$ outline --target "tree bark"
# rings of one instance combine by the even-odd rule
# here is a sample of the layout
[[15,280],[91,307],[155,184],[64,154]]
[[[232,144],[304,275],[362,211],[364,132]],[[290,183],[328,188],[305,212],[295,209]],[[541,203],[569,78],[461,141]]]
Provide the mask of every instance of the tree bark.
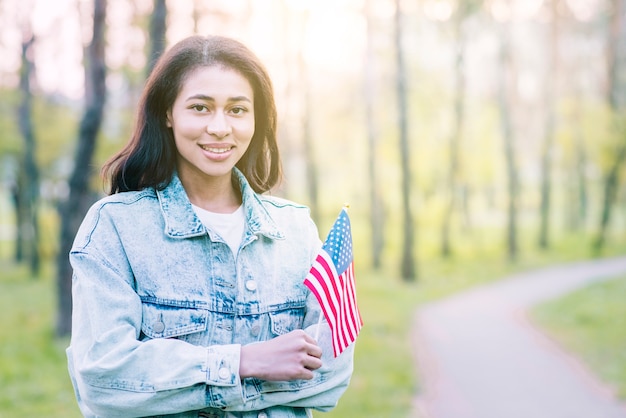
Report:
[[72,301],[71,292],[72,270],[68,260],[68,253],[70,252],[74,237],[89,206],[93,200],[89,191],[89,182],[92,174],[90,167],[96,144],[97,137],[102,121],[106,96],[105,35],[106,0],[94,0],[93,35],[91,42],[86,49],[86,84],[85,96],[86,108],[80,123],[77,147],[74,160],[74,168],[69,180],[69,198],[61,208],[61,240],[59,256],[57,262],[57,282],[58,302],[57,335],[62,336],[68,335],[71,330],[71,309]]
[[27,255],[30,270],[33,278],[37,277],[40,271],[39,230],[38,208],[39,196],[39,172],[36,160],[36,143],[33,122],[33,99],[31,81],[34,71],[33,54],[34,36],[29,27],[24,35],[22,46],[22,64],[20,72],[20,91],[21,97],[18,109],[18,123],[20,132],[24,142],[23,159],[20,165],[16,192],[18,236],[16,251],[16,260],[22,262]]
[[506,240],[507,254],[510,261],[516,260],[518,255],[517,216],[518,182],[518,171],[515,158],[514,141],[511,118],[511,108],[508,97],[509,91],[508,82],[510,62],[510,36],[506,24],[501,24],[500,39],[500,82],[498,90],[498,97],[500,112],[500,117],[507,174],[507,190],[508,194],[507,207],[507,231]]
[[395,24],[394,39],[396,54],[396,87],[398,106],[399,140],[399,148],[401,160],[402,182],[402,189],[403,237],[401,268],[402,278],[406,281],[411,282],[417,280],[416,266],[414,255],[414,238],[413,215],[411,209],[411,183],[410,156],[408,132],[408,106],[407,89],[408,85],[406,73],[404,52],[402,44],[403,32],[401,4],[401,0],[396,0]]
[[623,114],[626,104],[626,81],[622,74],[626,68],[626,19],[622,16],[626,9],[626,0],[612,0],[612,16],[610,28],[608,47],[608,58],[609,84],[607,100],[614,116],[618,140],[614,153],[615,157],[605,177],[603,195],[603,203],[600,222],[596,238],[593,243],[593,249],[597,252],[601,252],[605,244],[607,230],[611,219],[613,207],[616,200],[620,182],[620,176],[626,157],[626,119]]
[[464,70],[465,48],[465,40],[462,31],[462,24],[465,17],[464,9],[460,9],[453,18],[456,48],[456,57],[454,67],[454,71],[455,87],[453,108],[454,112],[454,127],[450,139],[449,147],[448,188],[448,201],[445,209],[441,233],[441,253],[443,257],[448,257],[452,254],[451,231],[452,216],[457,205],[457,195],[459,192],[459,149],[463,130],[465,115],[464,109],[465,89],[465,74]]
[[550,51],[549,66],[546,79],[545,87],[546,95],[545,99],[546,103],[546,113],[544,139],[541,158],[540,217],[540,225],[538,243],[539,248],[546,250],[549,246],[550,218],[550,214],[552,187],[552,173],[553,151],[555,139],[555,105],[557,90],[556,83],[558,79],[558,40],[559,22],[558,0],[551,0],[552,18],[549,46]]
[[146,77],[150,74],[156,62],[165,49],[165,44],[167,11],[166,2],[165,0],[154,0],[153,12],[150,18],[149,31],[149,38],[150,49],[148,57],[148,64],[146,67]]

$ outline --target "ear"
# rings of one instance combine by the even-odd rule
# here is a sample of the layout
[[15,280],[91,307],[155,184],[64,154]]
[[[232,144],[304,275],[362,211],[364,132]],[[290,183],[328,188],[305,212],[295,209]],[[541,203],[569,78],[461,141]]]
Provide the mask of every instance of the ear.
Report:
[[172,128],[171,117],[171,110],[168,110],[166,113],[166,125],[168,128]]

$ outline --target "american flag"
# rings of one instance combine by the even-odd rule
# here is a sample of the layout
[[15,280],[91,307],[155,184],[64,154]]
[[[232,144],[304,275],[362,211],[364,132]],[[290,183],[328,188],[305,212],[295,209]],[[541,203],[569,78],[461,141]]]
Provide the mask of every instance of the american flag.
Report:
[[352,246],[352,239],[350,221],[347,212],[344,208],[337,218],[307,276],[303,282],[316,297],[320,304],[325,317],[331,329],[334,356],[336,357],[355,341],[363,323],[357,304]]

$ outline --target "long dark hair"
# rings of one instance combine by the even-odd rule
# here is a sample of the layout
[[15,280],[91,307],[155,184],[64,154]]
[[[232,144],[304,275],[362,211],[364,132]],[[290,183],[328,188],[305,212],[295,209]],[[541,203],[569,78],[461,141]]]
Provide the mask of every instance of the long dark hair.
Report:
[[102,171],[105,180],[110,180],[109,194],[127,191],[136,191],[147,187],[164,188],[171,180],[176,167],[177,152],[172,131],[166,124],[166,114],[171,108],[187,75],[198,67],[219,65],[237,71],[248,80],[253,90],[254,96],[255,131],[248,149],[236,165],[244,174],[255,192],[262,193],[272,188],[281,179],[281,165],[276,136],[276,112],[272,84],[267,72],[260,60],[243,44],[233,39],[217,36],[192,36],[179,42],[161,56],[148,78],[139,102],[135,128],[128,144],[105,164]]

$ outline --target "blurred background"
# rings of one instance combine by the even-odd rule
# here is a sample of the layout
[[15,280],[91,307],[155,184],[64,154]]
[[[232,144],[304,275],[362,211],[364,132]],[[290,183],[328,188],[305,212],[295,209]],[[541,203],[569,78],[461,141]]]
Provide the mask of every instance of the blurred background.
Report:
[[[241,40],[263,60],[273,79],[279,114],[279,138],[286,179],[273,193],[309,205],[323,238],[343,205],[349,202],[355,243],[355,261],[359,301],[365,324],[359,343],[354,381],[333,416],[408,416],[419,382],[409,339],[413,311],[422,304],[519,270],[568,261],[624,254],[626,249],[626,0],[315,0],[0,0],[0,308],[8,325],[0,333],[0,416],[79,416],[64,364],[69,331],[71,271],[66,257],[77,227],[90,204],[105,194],[99,167],[128,140],[144,80],[162,50],[191,34],[221,34]],[[609,367],[614,384],[626,386],[626,361],[621,353]],[[616,331],[621,340],[595,344],[626,347],[625,325]],[[618,302],[608,316],[624,313],[626,303]],[[626,285],[611,296],[626,301]]]

